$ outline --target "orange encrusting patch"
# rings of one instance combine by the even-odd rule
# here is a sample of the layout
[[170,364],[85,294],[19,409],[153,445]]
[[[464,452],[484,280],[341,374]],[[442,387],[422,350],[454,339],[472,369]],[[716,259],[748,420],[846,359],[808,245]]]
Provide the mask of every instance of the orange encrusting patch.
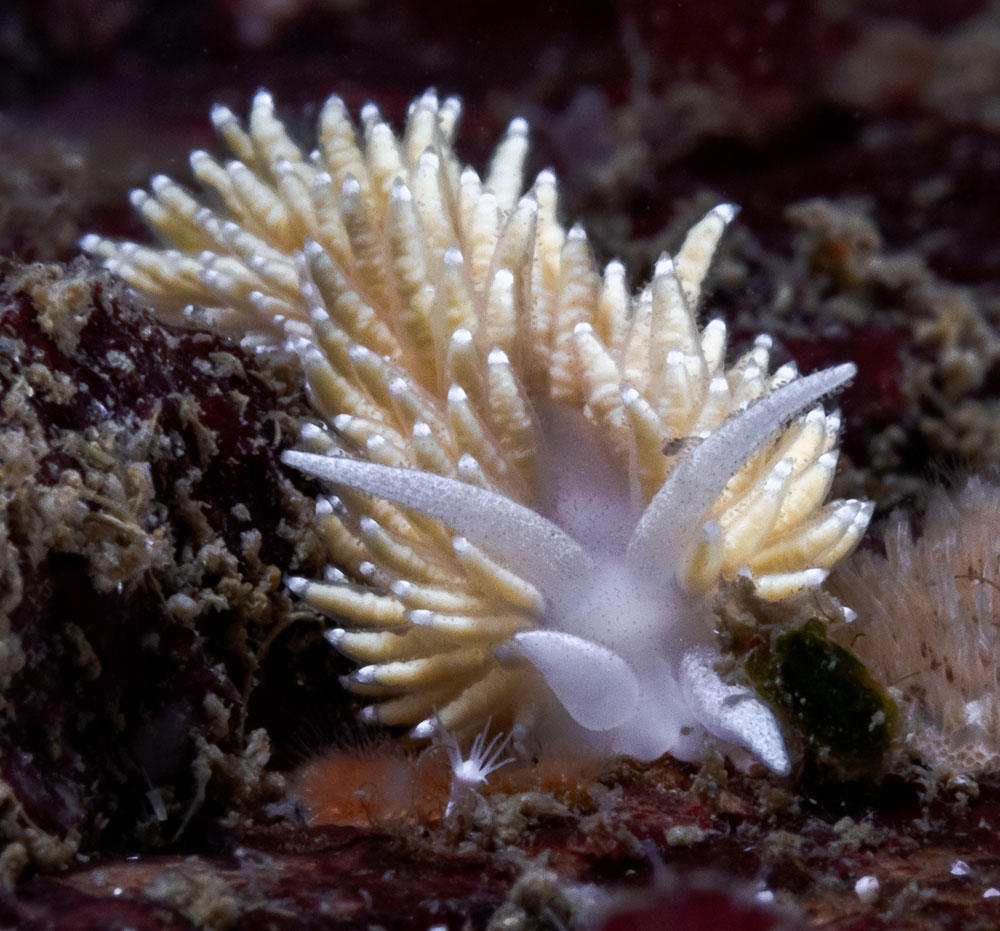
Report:
[[446,805],[449,789],[449,774],[446,756],[436,754],[408,755],[390,745],[343,750],[333,749],[307,763],[293,776],[292,788],[308,811],[307,821],[312,826],[343,826],[366,827],[383,822],[400,821],[430,821],[439,819]]
[[[408,754],[390,743],[357,749],[332,749],[303,765],[294,775],[291,782],[293,791],[308,811],[307,820],[311,826],[335,826],[368,827],[374,824],[397,821],[429,823],[441,820],[448,802],[451,780],[448,757],[443,748],[430,749],[418,754]],[[519,761],[502,768],[476,790],[485,795],[500,792],[510,794],[532,791],[546,792],[571,805],[581,800],[599,772],[597,760],[590,766],[577,760],[546,757],[539,762]]]

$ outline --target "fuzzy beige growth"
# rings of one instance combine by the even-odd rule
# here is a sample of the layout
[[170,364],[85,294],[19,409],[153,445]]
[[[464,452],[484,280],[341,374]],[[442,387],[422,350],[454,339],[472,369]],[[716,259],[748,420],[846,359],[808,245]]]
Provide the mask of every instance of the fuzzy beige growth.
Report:
[[833,591],[858,611],[858,619],[842,632],[879,681],[897,687],[905,717],[905,741],[946,775],[995,771],[1000,760],[1000,512],[1000,484],[974,476],[958,494],[939,490],[928,506],[921,535],[917,540],[905,516],[894,514],[885,530],[885,558],[869,552],[859,553],[835,574]]
[[[163,175],[132,200],[168,248],[160,249],[87,237],[84,246],[170,314],[197,304],[221,328],[262,341],[283,337],[302,354],[315,407],[325,420],[303,436],[312,451],[413,471],[415,495],[370,497],[371,479],[337,473],[337,496],[319,502],[318,511],[336,569],[325,583],[292,580],[294,590],[342,624],[329,635],[336,647],[363,665],[348,682],[352,690],[383,699],[363,714],[386,724],[415,724],[428,737],[432,713],[448,729],[478,728],[489,713],[529,723],[539,680],[530,665],[500,658],[496,649],[521,633],[550,626],[551,595],[512,554],[513,547],[455,536],[456,522],[430,516],[417,476],[442,476],[502,496],[544,538],[544,515],[592,554],[618,550],[679,463],[734,415],[800,379],[792,364],[768,373],[771,340],[763,335],[732,367],[725,365],[726,326],[718,319],[699,329],[696,316],[710,262],[735,208],[718,206],[691,230],[677,254],[660,258],[650,285],[630,295],[620,262],[596,269],[583,230],[559,224],[555,176],[544,170],[522,196],[527,125],[515,119],[497,149],[485,179],[459,164],[451,146],[460,104],[427,93],[411,105],[405,132],[398,138],[372,104],[363,108],[357,131],[339,97],[328,100],[319,119],[319,149],[307,156],[287,135],[264,91],[255,98],[246,130],[227,108],[216,107],[212,119],[235,158],[223,164],[204,152],[192,153],[191,168],[216,206],[212,209]],[[787,426],[785,422],[851,376],[844,366],[762,421],[743,466],[727,471],[690,539],[672,541],[669,567],[692,593],[710,591],[723,579],[747,573],[762,597],[779,601],[818,583],[863,534],[872,508],[862,500],[824,503],[836,468],[839,417],[816,407]],[[445,485],[424,482],[428,501],[451,494]],[[312,469],[302,457],[285,461]]]

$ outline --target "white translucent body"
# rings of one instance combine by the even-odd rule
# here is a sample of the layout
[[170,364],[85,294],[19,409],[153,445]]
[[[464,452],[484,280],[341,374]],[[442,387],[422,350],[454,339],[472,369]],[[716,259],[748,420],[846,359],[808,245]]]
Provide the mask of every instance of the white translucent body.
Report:
[[762,599],[787,600],[820,583],[863,534],[872,510],[865,501],[826,501],[836,468],[840,418],[816,404],[854,373],[849,365],[801,378],[791,362],[769,373],[771,339],[764,334],[728,365],[724,321],[697,322],[712,255],[737,209],[721,203],[694,225],[674,255],[662,254],[646,287],[630,294],[621,262],[596,268],[582,228],[560,225],[555,175],[545,169],[524,192],[527,123],[512,121],[483,177],[460,165],[452,144],[461,105],[428,92],[412,104],[404,131],[397,135],[371,104],[354,125],[343,102],[332,96],[320,113],[316,150],[302,151],[277,117],[270,94],[259,92],[246,128],[223,106],[212,117],[233,158],[220,162],[204,151],[191,154],[191,171],[211,195],[205,202],[162,175],[132,200],[165,249],[86,236],[81,244],[177,320],[201,319],[261,351],[280,343],[300,354],[318,421],[302,430],[303,452],[287,453],[284,462],[331,481],[334,494],[316,501],[316,518],[331,561],[325,580],[288,579],[291,590],[334,621],[327,639],[359,666],[343,684],[372,700],[358,712],[364,721],[411,728],[413,737],[428,739],[437,725],[468,741],[489,717],[545,741],[651,758],[666,752],[697,757],[709,733],[784,772],[789,765],[773,715],[748,690],[719,680],[710,604],[721,583],[745,576]]
[[393,468],[342,457],[286,452],[282,461],[324,479],[382,497],[435,518],[491,552],[542,591],[545,603],[540,629],[515,633],[498,651],[528,660],[541,674],[556,700],[595,746],[651,760],[667,752],[686,757],[704,732],[745,747],[777,772],[788,772],[789,763],[777,722],[771,712],[748,689],[724,683],[712,670],[713,637],[702,598],[688,592],[683,580],[696,528],[736,470],[788,420],[851,377],[855,367],[846,364],[796,381],[771,393],[727,422],[688,453],[639,518],[620,552],[607,552],[609,511],[602,495],[586,480],[553,481],[561,497],[560,510],[573,514],[578,540],[537,512],[501,495],[418,470]]

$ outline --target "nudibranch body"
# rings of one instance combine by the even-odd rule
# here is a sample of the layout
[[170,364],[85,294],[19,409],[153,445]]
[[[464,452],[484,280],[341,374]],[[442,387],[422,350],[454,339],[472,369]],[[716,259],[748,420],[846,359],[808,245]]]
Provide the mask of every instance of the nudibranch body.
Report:
[[451,145],[460,105],[428,93],[413,103],[401,138],[367,105],[357,131],[338,97],[328,100],[319,120],[319,148],[307,157],[288,136],[263,91],[255,98],[247,130],[222,106],[212,118],[236,158],[222,165],[203,151],[191,155],[192,169],[217,206],[209,208],[163,175],[132,200],[168,249],[87,238],[83,245],[169,314],[197,304],[210,321],[262,347],[280,338],[300,353],[320,422],[303,431],[304,451],[286,452],[283,461],[328,481],[335,493],[316,503],[332,566],[325,581],[289,580],[293,591],[338,623],[327,638],[360,666],[345,684],[373,701],[360,712],[365,721],[411,726],[414,737],[430,738],[439,728],[470,737],[490,718],[541,740],[652,759],[667,752],[694,759],[710,737],[753,754],[778,773],[790,766],[776,718],[748,687],[724,682],[712,667],[719,658],[709,600],[721,581],[745,575],[763,599],[784,600],[822,582],[829,568],[858,542],[872,513],[863,500],[825,502],[836,467],[839,418],[817,404],[854,374],[849,363],[801,378],[792,364],[768,373],[770,340],[763,336],[730,367],[725,366],[726,328],[722,320],[696,325],[704,278],[734,208],[720,205],[692,228],[677,254],[660,258],[649,286],[630,296],[620,262],[596,270],[582,228],[563,229],[557,218],[555,177],[547,170],[521,195],[528,126],[516,119],[499,145],[485,179],[459,165]]

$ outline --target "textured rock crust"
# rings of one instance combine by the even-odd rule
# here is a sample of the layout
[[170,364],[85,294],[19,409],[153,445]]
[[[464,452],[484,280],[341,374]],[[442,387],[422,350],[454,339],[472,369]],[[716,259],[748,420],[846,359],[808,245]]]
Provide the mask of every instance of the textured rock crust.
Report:
[[[270,450],[296,434],[302,405],[293,371],[276,361],[266,375],[232,346],[211,335],[167,329],[122,294],[118,286],[79,263],[73,266],[7,264],[0,282],[0,687],[0,776],[3,786],[4,873],[12,878],[28,860],[45,867],[65,865],[76,850],[92,850],[102,834],[113,843],[159,842],[176,836],[205,805],[233,816],[280,790],[281,778],[265,772],[270,740],[252,716],[252,690],[276,640],[294,619],[276,565],[315,562],[308,526],[312,505],[277,467]],[[298,632],[281,640],[280,651],[303,648]]]

